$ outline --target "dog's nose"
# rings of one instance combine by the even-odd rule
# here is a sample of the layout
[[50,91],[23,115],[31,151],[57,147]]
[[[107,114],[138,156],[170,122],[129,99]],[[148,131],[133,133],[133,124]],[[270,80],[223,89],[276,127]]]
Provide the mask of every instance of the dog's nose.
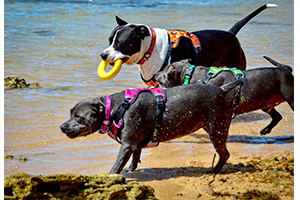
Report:
[[100,55],[100,57],[104,60],[106,60],[108,58],[108,54],[104,52],[103,51]]
[[60,128],[63,133],[65,133],[66,129],[66,125],[64,124],[63,123],[60,127]]

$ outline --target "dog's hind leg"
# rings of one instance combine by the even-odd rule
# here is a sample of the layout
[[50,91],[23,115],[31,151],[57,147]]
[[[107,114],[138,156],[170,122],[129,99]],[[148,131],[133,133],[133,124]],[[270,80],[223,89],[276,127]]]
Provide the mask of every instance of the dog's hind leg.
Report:
[[129,166],[130,167],[125,170],[128,171],[135,171],[136,167],[137,169],[138,163],[141,163],[140,158],[142,150],[143,149],[136,149],[133,154],[131,165]]
[[275,108],[269,108],[265,109],[262,109],[262,110],[270,115],[272,119],[271,123],[266,127],[265,128],[261,130],[260,134],[263,135],[269,134],[273,128],[277,125],[282,118],[282,116],[277,111]]
[[114,164],[112,168],[109,173],[110,174],[119,174],[122,170],[128,161],[133,152],[133,150],[130,144],[125,144],[122,143],[119,151],[117,159]]

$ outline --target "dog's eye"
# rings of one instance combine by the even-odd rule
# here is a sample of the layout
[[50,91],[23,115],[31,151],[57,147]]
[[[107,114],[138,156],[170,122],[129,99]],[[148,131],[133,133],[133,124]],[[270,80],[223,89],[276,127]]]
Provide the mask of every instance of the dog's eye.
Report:
[[84,124],[84,118],[78,115],[75,115],[75,118],[78,123]]
[[121,42],[117,42],[117,46],[121,46],[123,43]]

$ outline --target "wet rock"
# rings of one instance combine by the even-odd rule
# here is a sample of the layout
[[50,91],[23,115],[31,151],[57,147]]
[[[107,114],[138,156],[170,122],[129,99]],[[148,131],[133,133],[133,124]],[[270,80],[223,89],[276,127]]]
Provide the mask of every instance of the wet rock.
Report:
[[88,176],[73,174],[64,174],[52,175],[36,176],[23,173],[16,173],[18,174],[11,175],[5,178],[4,187],[4,199],[63,199],[61,200],[68,199],[156,199],[154,195],[154,189],[147,185],[136,182],[131,182],[127,184],[124,175],[94,175]]
[[7,159],[13,159],[15,157],[12,155],[5,155],[4,158]]
[[27,158],[22,155],[19,157],[19,161],[22,162],[26,162],[27,160]]
[[245,193],[241,194],[243,195],[237,199],[240,200],[245,200],[252,199],[269,200],[279,200],[280,198],[275,194],[271,192],[263,192],[256,189],[252,190],[249,190]]
[[4,79],[4,87],[11,89],[22,88],[27,88],[29,87],[36,88],[40,87],[40,84],[38,83],[26,83],[26,80],[24,78],[20,77],[7,77],[5,78]]

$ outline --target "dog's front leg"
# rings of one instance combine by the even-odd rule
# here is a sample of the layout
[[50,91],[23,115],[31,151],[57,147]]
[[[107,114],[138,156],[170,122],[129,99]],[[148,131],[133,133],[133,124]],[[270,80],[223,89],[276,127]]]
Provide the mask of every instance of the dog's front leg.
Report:
[[125,171],[135,171],[136,167],[137,169],[138,163],[142,162],[140,160],[141,153],[142,151],[142,149],[136,149],[133,154],[133,156],[131,164],[127,170]]
[[133,152],[133,150],[130,145],[131,144],[122,144],[119,151],[117,159],[109,173],[110,174],[119,174],[122,170],[126,164],[130,157]]

